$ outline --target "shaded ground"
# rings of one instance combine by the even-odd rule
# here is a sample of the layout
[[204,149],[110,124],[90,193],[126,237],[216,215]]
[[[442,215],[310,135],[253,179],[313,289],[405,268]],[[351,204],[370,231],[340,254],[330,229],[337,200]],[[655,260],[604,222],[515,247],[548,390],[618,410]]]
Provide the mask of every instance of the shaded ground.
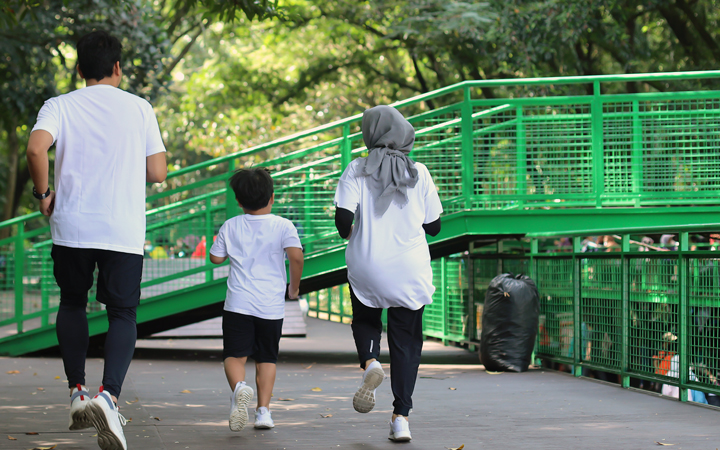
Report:
[[[350,402],[360,379],[349,326],[308,319],[308,339],[283,339],[273,406],[276,429],[259,432],[251,428],[235,434],[228,429],[229,390],[221,368],[221,340],[140,340],[120,401],[122,413],[132,420],[125,429],[130,449],[377,449],[404,448],[441,450],[465,445],[465,449],[658,449],[658,443],[673,444],[673,449],[720,449],[720,412],[711,409],[554,372],[537,369],[523,374],[488,374],[478,363],[477,356],[461,349],[427,343],[414,398],[415,408],[411,417],[412,443],[395,445],[387,437],[392,398],[388,379],[378,388],[378,407],[368,415],[355,413]],[[36,358],[0,358],[0,449],[20,449],[56,445],[56,449],[97,449],[94,429],[76,432],[67,431],[68,400],[60,358],[54,357]],[[95,390],[100,381],[101,359],[88,360],[88,384]],[[254,379],[254,370],[249,366],[248,379]]]

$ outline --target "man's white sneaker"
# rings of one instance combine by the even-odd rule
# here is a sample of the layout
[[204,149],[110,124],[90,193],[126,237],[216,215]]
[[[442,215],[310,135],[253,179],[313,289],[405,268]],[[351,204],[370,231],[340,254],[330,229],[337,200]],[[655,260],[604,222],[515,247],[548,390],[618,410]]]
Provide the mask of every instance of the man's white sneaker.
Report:
[[259,429],[267,429],[274,428],[274,423],[272,418],[271,413],[268,408],[264,407],[259,407],[255,412],[255,419],[254,428]]
[[247,408],[253,396],[253,389],[242,382],[237,384],[231,399],[231,408],[229,422],[229,426],[232,431],[240,431],[248,424],[248,415]]
[[375,407],[375,391],[383,381],[385,374],[379,361],[373,361],[366,369],[363,375],[363,380],[362,384],[355,394],[353,400],[353,406],[356,411],[362,413],[368,413]]
[[93,426],[91,421],[89,420],[87,406],[91,398],[91,397],[87,391],[87,388],[79,384],[71,390],[69,430],[79,430],[89,428]]
[[111,395],[101,387],[98,393],[89,403],[87,407],[90,419],[97,432],[97,439],[99,447],[103,450],[127,450],[127,446],[122,427],[126,424],[126,419],[118,412],[118,408],[113,401]]
[[389,439],[397,442],[402,441],[408,441],[412,440],[411,435],[409,428],[409,424],[407,420],[403,417],[397,417],[394,422],[390,422],[390,428]]

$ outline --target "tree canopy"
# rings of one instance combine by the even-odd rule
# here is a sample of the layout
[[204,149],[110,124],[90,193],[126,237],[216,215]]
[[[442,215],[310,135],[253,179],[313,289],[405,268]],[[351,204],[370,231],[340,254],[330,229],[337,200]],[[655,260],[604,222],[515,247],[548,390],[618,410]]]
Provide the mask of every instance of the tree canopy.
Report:
[[[172,169],[233,152],[285,135],[357,113],[368,107],[391,102],[465,80],[713,69],[720,63],[720,3],[716,0],[485,0],[287,0],[281,3],[269,0],[92,0],[9,0],[0,11],[0,88],[0,190],[6,218],[34,209],[22,151],[38,110],[46,98],[83,86],[75,72],[74,44],[86,31],[103,27],[122,38],[125,80],[121,87],[151,100],[156,108]],[[513,89],[484,89],[480,94],[488,98],[525,93],[550,94],[545,86]],[[627,83],[612,87],[618,91],[633,92],[669,89],[661,83]],[[687,82],[703,88],[718,85],[716,80]],[[562,89],[574,90],[586,88],[575,86]]]

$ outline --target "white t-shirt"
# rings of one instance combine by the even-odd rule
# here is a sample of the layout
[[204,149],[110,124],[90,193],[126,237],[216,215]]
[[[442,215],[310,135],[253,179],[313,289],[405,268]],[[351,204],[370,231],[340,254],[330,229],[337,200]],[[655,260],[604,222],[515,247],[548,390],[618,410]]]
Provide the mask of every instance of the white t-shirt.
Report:
[[427,169],[423,164],[415,162],[419,178],[415,187],[407,190],[408,202],[402,209],[394,201],[380,218],[374,214],[374,198],[366,183],[366,178],[356,176],[357,159],[348,165],[340,179],[335,196],[335,205],[355,213],[354,226],[346,251],[346,259],[349,281],[355,294],[364,305],[376,308],[403,307],[416,310],[431,302],[435,289],[432,283],[433,275],[430,263],[430,255],[423,224],[436,221],[443,211],[437,190]]
[[57,144],[56,148],[54,185],[56,193],[54,210],[50,218],[52,238],[55,244],[68,247],[101,249],[142,255],[146,228],[145,209],[146,157],[165,151],[156,117],[150,104],[141,98],[109,85],[93,85],[47,100],[41,109],[33,130],[44,130],[50,133]]
[[230,269],[228,277],[228,286],[224,310],[271,320],[283,319],[284,315],[285,294],[287,278],[285,263],[285,248],[302,248],[296,227],[288,220],[272,214],[257,215],[245,214],[228,219],[222,226],[210,251],[213,256],[230,258]]

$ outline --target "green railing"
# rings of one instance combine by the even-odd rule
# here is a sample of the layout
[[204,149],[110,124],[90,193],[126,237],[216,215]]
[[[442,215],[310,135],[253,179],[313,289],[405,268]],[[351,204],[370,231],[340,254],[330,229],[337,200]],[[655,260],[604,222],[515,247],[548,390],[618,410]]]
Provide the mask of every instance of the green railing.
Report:
[[[720,385],[716,384],[720,369],[720,261],[715,247],[691,245],[688,232],[680,232],[678,250],[657,248],[638,245],[640,236],[623,235],[617,246],[597,252],[582,252],[581,238],[574,238],[573,246],[562,252],[540,253],[535,243],[529,259],[530,271],[538,282],[541,298],[541,324],[537,350],[537,356],[553,361],[572,365],[577,376],[586,368],[617,374],[623,386],[629,386],[630,378],[637,378],[681,387],[681,400],[687,400],[687,388],[708,392],[720,393]],[[678,355],[679,370],[675,373],[662,367],[662,358],[670,359],[674,355]]]
[[[717,246],[698,246],[690,243],[690,232],[680,232],[677,250],[639,244],[642,236],[618,235],[617,245],[584,252],[581,238],[573,238],[568,248],[551,244],[558,239],[524,239],[520,241],[501,241],[480,247],[471,246],[468,252],[432,261],[436,289],[433,303],[425,308],[423,332],[427,336],[466,345],[474,349],[480,341],[485,294],[490,281],[499,274],[506,272],[529,274],[537,283],[540,294],[540,324],[535,353],[537,358],[570,366],[577,377],[589,369],[617,375],[622,387],[628,387],[632,378],[681,387],[681,400],[688,401],[687,388],[720,394],[720,285],[720,259]],[[348,323],[352,320],[347,285],[312,293],[310,297],[311,316]],[[677,373],[668,370],[669,360],[676,354]]]
[[[467,81],[395,104],[415,126],[417,137],[412,157],[428,166],[437,186],[446,212],[599,207],[715,204],[720,193],[720,91],[682,91],[688,80],[720,78],[720,71],[509,80]],[[226,276],[227,267],[214,268],[200,247],[211,240],[223,221],[240,212],[226,182],[235,168],[251,165],[269,167],[275,180],[277,197],[274,212],[295,222],[308,255],[345,245],[334,231],[332,200],[338,176],[352,159],[365,153],[360,131],[359,115],[186,168],[172,166],[167,182],[148,188],[148,243],[178,257],[167,259],[148,258],[143,275],[143,299],[176,291]],[[53,324],[59,298],[52,276],[48,221],[37,213],[0,223],[0,271],[0,338]],[[668,92],[648,92],[637,94],[614,94],[620,84],[642,80],[664,84]],[[512,95],[507,98],[483,99],[480,91],[486,87],[502,87]],[[435,109],[427,110],[430,99]],[[543,93],[560,91],[551,97]]]

